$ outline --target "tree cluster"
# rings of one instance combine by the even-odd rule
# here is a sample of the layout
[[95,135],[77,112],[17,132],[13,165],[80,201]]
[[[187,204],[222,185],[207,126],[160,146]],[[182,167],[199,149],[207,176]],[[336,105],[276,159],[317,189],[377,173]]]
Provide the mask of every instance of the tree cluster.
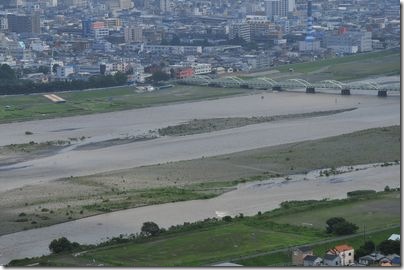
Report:
[[355,259],[357,259],[363,256],[370,254],[375,251],[375,246],[374,242],[370,241],[366,241],[365,243],[356,250],[355,251]]
[[381,253],[385,255],[394,254],[400,254],[401,245],[399,240],[385,240],[381,242],[378,247]]
[[347,235],[355,233],[359,228],[358,227],[358,226],[352,223],[345,220],[344,218],[340,217],[335,217],[328,219],[326,222],[327,226],[326,229],[327,233],[333,233],[337,235]]
[[148,236],[155,236],[159,234],[160,233],[160,229],[158,225],[156,223],[152,222],[144,222],[141,229],[141,232]]
[[[90,77],[87,81],[83,80],[61,81],[55,81],[48,83],[35,83],[31,81],[27,80],[13,79],[13,75],[7,69],[7,68],[2,71],[0,66],[0,95],[5,95],[26,94],[48,92],[53,92],[75,90],[80,90],[92,88],[99,88],[117,86],[124,85],[127,83],[127,79],[126,75],[121,73],[117,73],[114,75],[98,76],[94,76]],[[6,78],[12,78],[10,79],[4,79]]]
[[79,247],[80,245],[76,242],[70,242],[67,238],[63,237],[62,238],[56,239],[51,242],[49,246],[50,251],[53,253],[59,253],[72,251],[74,249]]

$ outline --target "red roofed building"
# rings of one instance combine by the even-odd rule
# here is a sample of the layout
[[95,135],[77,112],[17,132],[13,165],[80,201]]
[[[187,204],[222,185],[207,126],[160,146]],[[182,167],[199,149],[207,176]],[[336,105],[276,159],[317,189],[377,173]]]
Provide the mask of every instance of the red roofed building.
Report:
[[354,250],[351,246],[343,244],[343,245],[334,246],[336,247],[334,248],[329,250],[327,253],[328,254],[338,255],[341,259],[341,264],[342,266],[346,266],[351,264],[354,263]]

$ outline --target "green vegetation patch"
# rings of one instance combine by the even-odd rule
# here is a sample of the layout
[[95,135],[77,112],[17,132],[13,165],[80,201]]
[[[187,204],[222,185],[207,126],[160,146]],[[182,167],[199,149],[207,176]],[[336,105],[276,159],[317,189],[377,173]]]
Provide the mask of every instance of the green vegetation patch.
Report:
[[323,207],[318,207],[321,205],[307,211],[299,211],[299,212],[287,215],[283,215],[276,218],[277,223],[312,227],[321,229],[325,229],[327,219],[334,217],[342,217],[358,226],[360,231],[367,230],[371,230],[379,228],[386,228],[400,224],[400,197],[398,192],[392,192],[370,198],[376,198],[371,200],[364,198],[359,198],[343,204],[340,203],[333,206]]
[[[346,244],[351,246],[355,249],[357,249],[367,241],[371,240],[377,245],[394,233],[399,234],[400,232],[400,228],[389,228],[381,231],[375,232],[371,232],[367,234],[363,235],[357,235],[341,240],[330,241],[326,243],[320,244],[312,244],[313,250],[314,255],[322,257],[330,248],[333,248],[337,245]],[[271,267],[279,266],[291,266],[291,253],[282,251],[249,258],[234,260],[234,262],[240,264],[244,266],[248,266],[252,267],[257,266],[273,266]]]

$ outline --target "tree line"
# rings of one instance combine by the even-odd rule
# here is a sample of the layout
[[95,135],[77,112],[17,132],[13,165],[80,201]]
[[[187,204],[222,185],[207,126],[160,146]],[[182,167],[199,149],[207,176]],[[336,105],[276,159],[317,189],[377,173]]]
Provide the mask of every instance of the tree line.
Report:
[[125,74],[119,72],[114,75],[104,75],[92,76],[87,80],[56,81],[54,81],[47,83],[37,83],[27,80],[18,79],[14,71],[7,65],[5,64],[0,65],[0,95],[6,95],[27,94],[48,92],[52,92],[76,90],[82,90],[92,88],[100,88],[124,85],[127,83],[127,78]]

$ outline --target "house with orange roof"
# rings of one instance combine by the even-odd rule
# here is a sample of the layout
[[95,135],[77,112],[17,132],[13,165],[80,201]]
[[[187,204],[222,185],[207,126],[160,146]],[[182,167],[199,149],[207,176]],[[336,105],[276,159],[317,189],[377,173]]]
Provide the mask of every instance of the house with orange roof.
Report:
[[344,244],[342,245],[338,245],[328,251],[327,254],[336,255],[340,257],[341,261],[341,266],[347,266],[353,263],[354,263],[354,248],[348,245]]

